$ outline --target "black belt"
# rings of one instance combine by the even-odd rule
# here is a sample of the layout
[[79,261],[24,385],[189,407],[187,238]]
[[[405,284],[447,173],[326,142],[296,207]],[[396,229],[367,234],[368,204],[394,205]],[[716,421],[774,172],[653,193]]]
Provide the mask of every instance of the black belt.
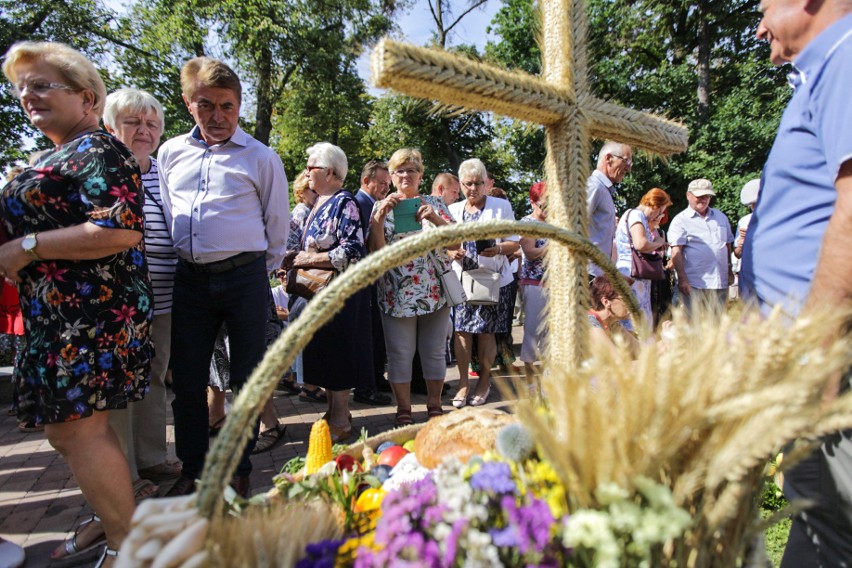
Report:
[[198,273],[210,273],[212,274],[225,272],[251,263],[265,255],[265,251],[253,251],[241,253],[223,260],[204,264],[193,263],[182,258],[179,259],[180,263],[192,271]]

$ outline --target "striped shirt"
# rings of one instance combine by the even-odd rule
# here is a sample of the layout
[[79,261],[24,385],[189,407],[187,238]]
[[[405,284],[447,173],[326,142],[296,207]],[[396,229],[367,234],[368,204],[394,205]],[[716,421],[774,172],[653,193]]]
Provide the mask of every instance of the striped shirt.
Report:
[[150,169],[142,175],[142,181],[145,191],[144,213],[146,218],[144,237],[146,256],[154,293],[154,315],[171,313],[175,270],[177,262],[177,257],[164,215],[159,182],[158,169],[156,161],[152,156]]

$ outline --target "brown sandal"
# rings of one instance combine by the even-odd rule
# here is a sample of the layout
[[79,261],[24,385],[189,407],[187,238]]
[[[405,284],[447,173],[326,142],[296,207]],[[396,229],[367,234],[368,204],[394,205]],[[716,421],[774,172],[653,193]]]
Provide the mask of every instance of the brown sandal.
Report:
[[441,416],[445,413],[444,412],[442,406],[438,405],[439,406],[427,406],[427,414],[430,419]]
[[411,406],[407,408],[398,408],[395,419],[395,426],[405,426],[412,425],[413,423],[412,415],[411,410]]

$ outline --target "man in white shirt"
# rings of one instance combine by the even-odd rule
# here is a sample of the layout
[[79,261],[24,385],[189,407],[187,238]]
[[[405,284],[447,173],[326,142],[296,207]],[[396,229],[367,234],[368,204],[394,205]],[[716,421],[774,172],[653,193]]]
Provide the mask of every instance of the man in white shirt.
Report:
[[[588,230],[589,240],[609,258],[612,258],[612,253],[617,221],[615,205],[613,200],[614,184],[620,184],[625,176],[631,171],[633,162],[632,150],[629,145],[611,141],[606,141],[599,152],[597,166],[587,180],[587,206],[589,217],[589,225]],[[589,269],[590,279],[603,274],[602,270],[593,263],[589,263]]]
[[[175,278],[172,339],[173,403],[177,455],[183,463],[183,472],[169,494],[182,495],[195,491],[194,480],[200,476],[209,444],[206,390],[215,339],[223,324],[227,326],[231,351],[231,388],[237,393],[263,356],[266,347],[265,332],[270,296],[268,274],[282,263],[289,229],[288,185],[280,158],[269,148],[242,131],[238,125],[242,87],[236,74],[223,62],[200,56],[186,63],[181,72],[182,97],[197,125],[188,133],[167,141],[159,150],[159,174],[166,217],[179,259]],[[250,454],[257,437],[257,430],[246,449],[232,485],[243,496],[249,494]]]
[[689,207],[675,216],[670,225],[668,236],[672,251],[672,262],[677,273],[680,301],[689,309],[697,302],[703,302],[712,307],[724,307],[727,301],[728,288],[733,282],[733,272],[731,268],[731,255],[734,236],[728,219],[720,210],[710,207],[710,200],[716,194],[709,179],[697,179],[690,182],[687,193]]

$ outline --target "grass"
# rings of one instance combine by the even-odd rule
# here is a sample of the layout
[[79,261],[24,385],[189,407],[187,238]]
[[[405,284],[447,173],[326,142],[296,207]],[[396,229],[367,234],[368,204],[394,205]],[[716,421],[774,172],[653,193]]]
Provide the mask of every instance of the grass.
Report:
[[[768,528],[765,532],[765,545],[767,554],[773,565],[779,567],[790,529],[791,523],[791,519],[784,519],[783,521]],[[762,515],[764,518],[769,516],[772,512],[763,510]]]

